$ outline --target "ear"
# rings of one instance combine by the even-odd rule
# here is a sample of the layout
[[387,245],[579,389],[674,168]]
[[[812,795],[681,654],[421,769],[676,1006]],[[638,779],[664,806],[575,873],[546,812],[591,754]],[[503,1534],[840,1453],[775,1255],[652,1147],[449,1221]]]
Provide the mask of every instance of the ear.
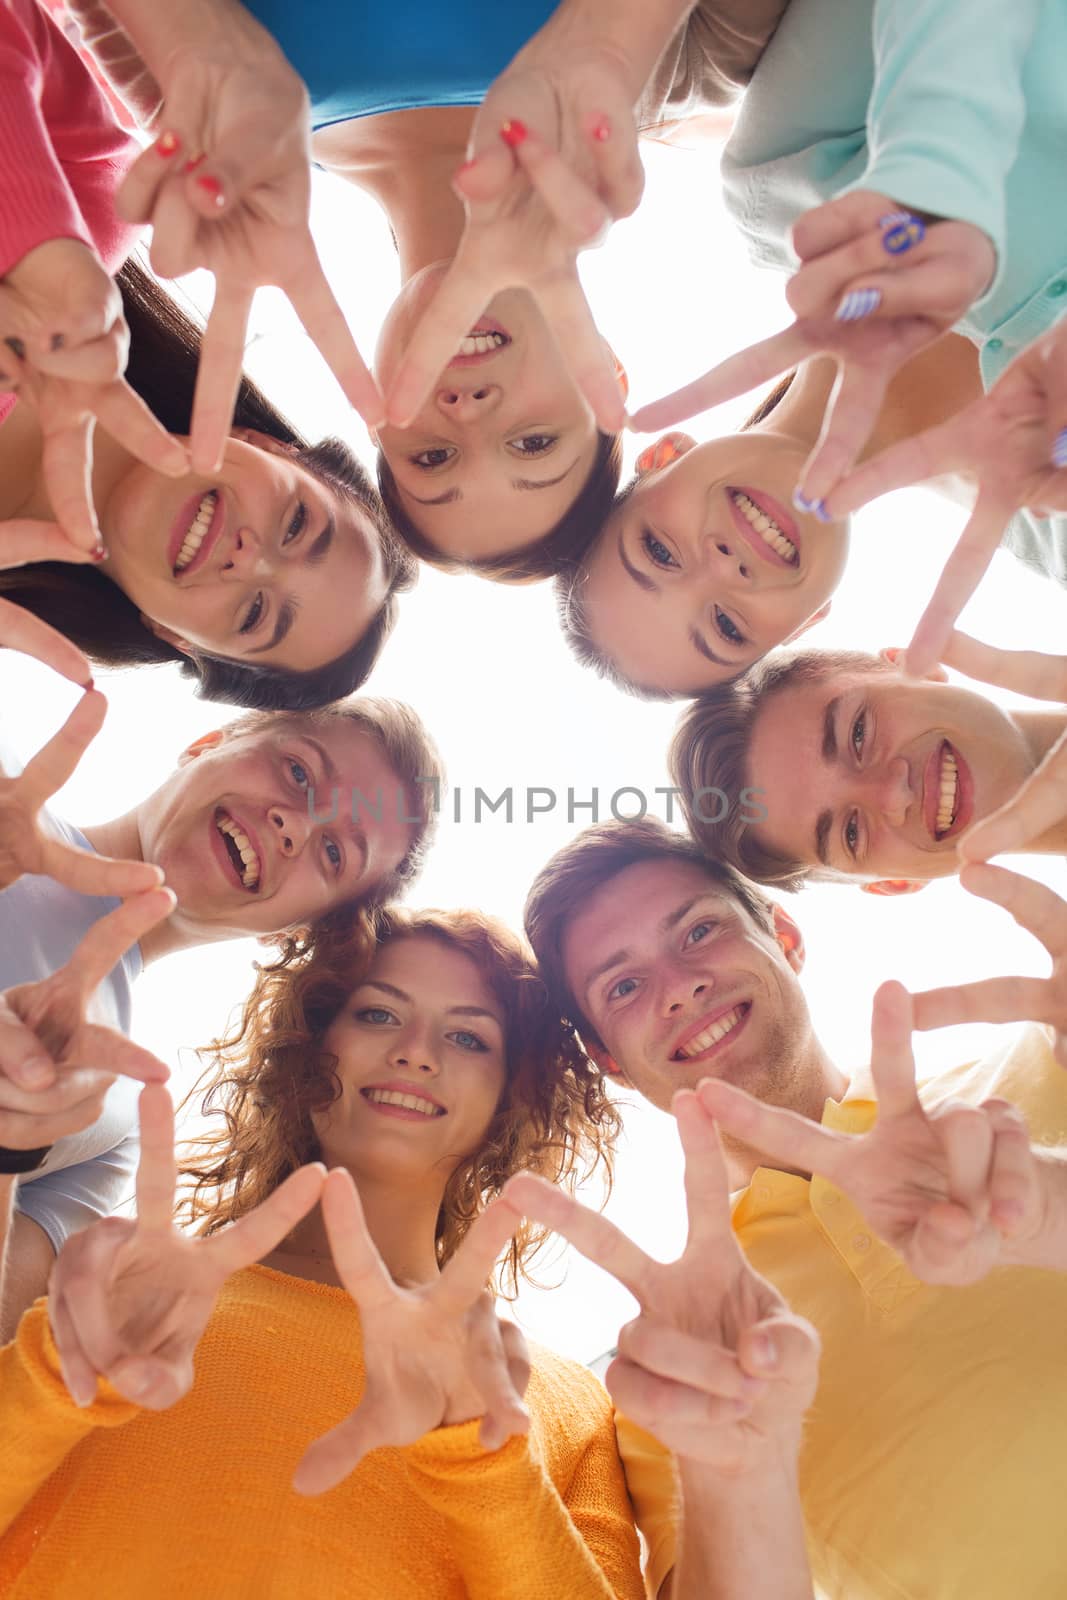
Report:
[[[878,653],[880,658],[890,664],[898,666],[905,652],[902,647],[883,647]],[[949,676],[947,670],[938,662],[923,676],[926,681],[949,683]]]
[[832,601],[828,600],[824,604],[782,641],[783,645],[790,643],[799,637],[812,627],[824,620],[830,614]]
[[225,740],[226,734],[224,729],[215,729],[201,736],[186,748],[180,755],[178,759],[178,766],[182,767],[188,764],[207,751],[217,748]]
[[235,427],[230,429],[230,437],[271,454],[287,456],[299,453],[300,447],[295,443],[284,441],[257,429],[242,427]]
[[619,386],[624,401],[628,400],[629,390],[629,384],[628,375],[625,368],[612,348],[605,339],[605,342],[613,363],[615,376]]
[[928,886],[926,880],[889,879],[861,882],[860,887],[862,891],[871,894],[885,896],[893,896],[918,892]]
[[778,902],[772,901],[771,906],[775,936],[792,970],[798,974],[802,971],[805,960],[805,951],[802,933],[798,925]]
[[582,1045],[588,1055],[602,1073],[608,1076],[623,1077],[624,1075],[612,1056],[601,1044],[589,1042],[583,1035],[579,1034]]
[[636,471],[639,477],[665,468],[680,458],[696,445],[696,441],[690,436],[682,432],[675,431],[666,434],[642,451],[636,460]]
[[140,612],[140,620],[142,625],[155,635],[159,639],[175,648],[184,654],[191,657],[195,656],[196,651],[180,633],[148,617],[145,613]]

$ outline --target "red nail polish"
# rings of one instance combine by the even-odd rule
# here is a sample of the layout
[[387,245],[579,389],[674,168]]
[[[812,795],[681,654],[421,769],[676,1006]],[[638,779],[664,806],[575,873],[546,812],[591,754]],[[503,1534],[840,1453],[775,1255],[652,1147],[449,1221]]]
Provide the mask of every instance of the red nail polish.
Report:
[[212,175],[204,175],[195,180],[197,186],[207,194],[217,208],[225,206],[225,201],[220,180]]
[[181,142],[179,138],[173,131],[167,130],[160,135],[156,142],[155,147],[157,154],[166,159],[172,157],[181,150]]
[[85,692],[91,692],[95,689],[94,679],[90,676],[83,686]]
[[90,554],[93,561],[98,563],[108,558],[108,550],[101,540]]
[[500,132],[502,138],[509,147],[515,148],[524,142],[528,136],[528,131],[524,123],[518,119],[510,119],[502,125]]
[[606,117],[600,119],[595,125],[592,130],[592,137],[599,142],[605,142],[611,137],[611,124]]
[[202,164],[206,158],[206,152],[200,152],[186,161],[182,169],[182,174],[185,175],[189,174]]

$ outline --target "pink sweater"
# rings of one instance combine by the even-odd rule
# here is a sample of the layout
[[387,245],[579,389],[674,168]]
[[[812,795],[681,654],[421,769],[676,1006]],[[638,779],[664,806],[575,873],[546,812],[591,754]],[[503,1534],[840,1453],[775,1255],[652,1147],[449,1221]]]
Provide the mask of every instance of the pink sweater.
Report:
[[[117,123],[90,71],[54,21],[34,0],[0,0],[0,279],[32,249],[53,237],[76,238],[94,247],[109,271],[115,272],[127,256],[140,230],[121,221],[114,212],[113,193],[139,150],[136,143]],[[12,396],[0,396],[0,422],[15,403]]]

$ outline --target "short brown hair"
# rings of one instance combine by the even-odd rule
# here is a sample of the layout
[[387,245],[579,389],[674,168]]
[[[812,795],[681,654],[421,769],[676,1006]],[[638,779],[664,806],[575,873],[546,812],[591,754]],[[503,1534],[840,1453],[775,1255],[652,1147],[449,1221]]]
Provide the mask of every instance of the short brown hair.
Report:
[[783,857],[763,846],[743,807],[732,805],[723,820],[709,823],[692,803],[700,790],[718,789],[733,797],[749,787],[748,750],[756,717],[770,699],[790,688],[823,682],[844,671],[876,672],[893,670],[889,661],[859,650],[808,650],[772,652],[748,670],[744,677],[719,686],[698,699],[682,714],[672,739],[667,758],[673,784],[680,791],[689,829],[701,847],[715,853],[748,878],[765,885],[797,891],[814,873],[807,863]]
[[[180,1209],[202,1234],[212,1233],[256,1207],[299,1166],[320,1156],[310,1112],[328,1107],[340,1095],[336,1057],[323,1049],[324,1035],[353,990],[366,975],[380,946],[390,940],[427,934],[474,961],[504,1012],[507,1082],[481,1147],[466,1157],[449,1179],[437,1225],[437,1258],[442,1267],[455,1252],[476,1217],[516,1171],[531,1170],[571,1190],[601,1168],[609,1187],[620,1115],[570,1027],[552,1007],[525,942],[502,923],[477,911],[408,911],[392,907],[366,913],[348,936],[318,935],[298,963],[264,966],[234,1028],[204,1052],[213,1059],[192,1095],[202,1095],[202,1112],[224,1118],[224,1125],[196,1138],[180,1170],[191,1182]],[[503,1283],[515,1286],[549,1231],[527,1223],[519,1230],[500,1266]]]
[[706,854],[694,840],[651,816],[629,821],[612,821],[587,828],[557,852],[541,870],[528,893],[524,914],[525,928],[552,1000],[572,1018],[590,1044],[603,1045],[566,980],[563,951],[568,924],[585,909],[596,892],[625,869],[650,861],[680,862],[697,867],[727,895],[739,902],[759,927],[774,932],[769,900],[730,866]]
[[518,549],[466,561],[443,554],[422,533],[403,506],[394,475],[383,452],[379,449],[377,461],[377,479],[382,503],[392,525],[414,556],[446,573],[471,573],[497,582],[519,584],[552,577],[580,556],[602,525],[613,504],[621,471],[622,451],[621,435],[598,432],[594,461],[584,485],[563,517],[545,534]]

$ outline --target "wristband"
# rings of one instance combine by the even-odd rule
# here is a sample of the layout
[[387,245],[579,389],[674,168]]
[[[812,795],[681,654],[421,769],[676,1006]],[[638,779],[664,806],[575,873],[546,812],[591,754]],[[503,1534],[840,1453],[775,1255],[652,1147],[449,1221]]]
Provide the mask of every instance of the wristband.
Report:
[[49,1145],[29,1150],[19,1150],[0,1147],[0,1176],[32,1172],[43,1166],[53,1146]]

